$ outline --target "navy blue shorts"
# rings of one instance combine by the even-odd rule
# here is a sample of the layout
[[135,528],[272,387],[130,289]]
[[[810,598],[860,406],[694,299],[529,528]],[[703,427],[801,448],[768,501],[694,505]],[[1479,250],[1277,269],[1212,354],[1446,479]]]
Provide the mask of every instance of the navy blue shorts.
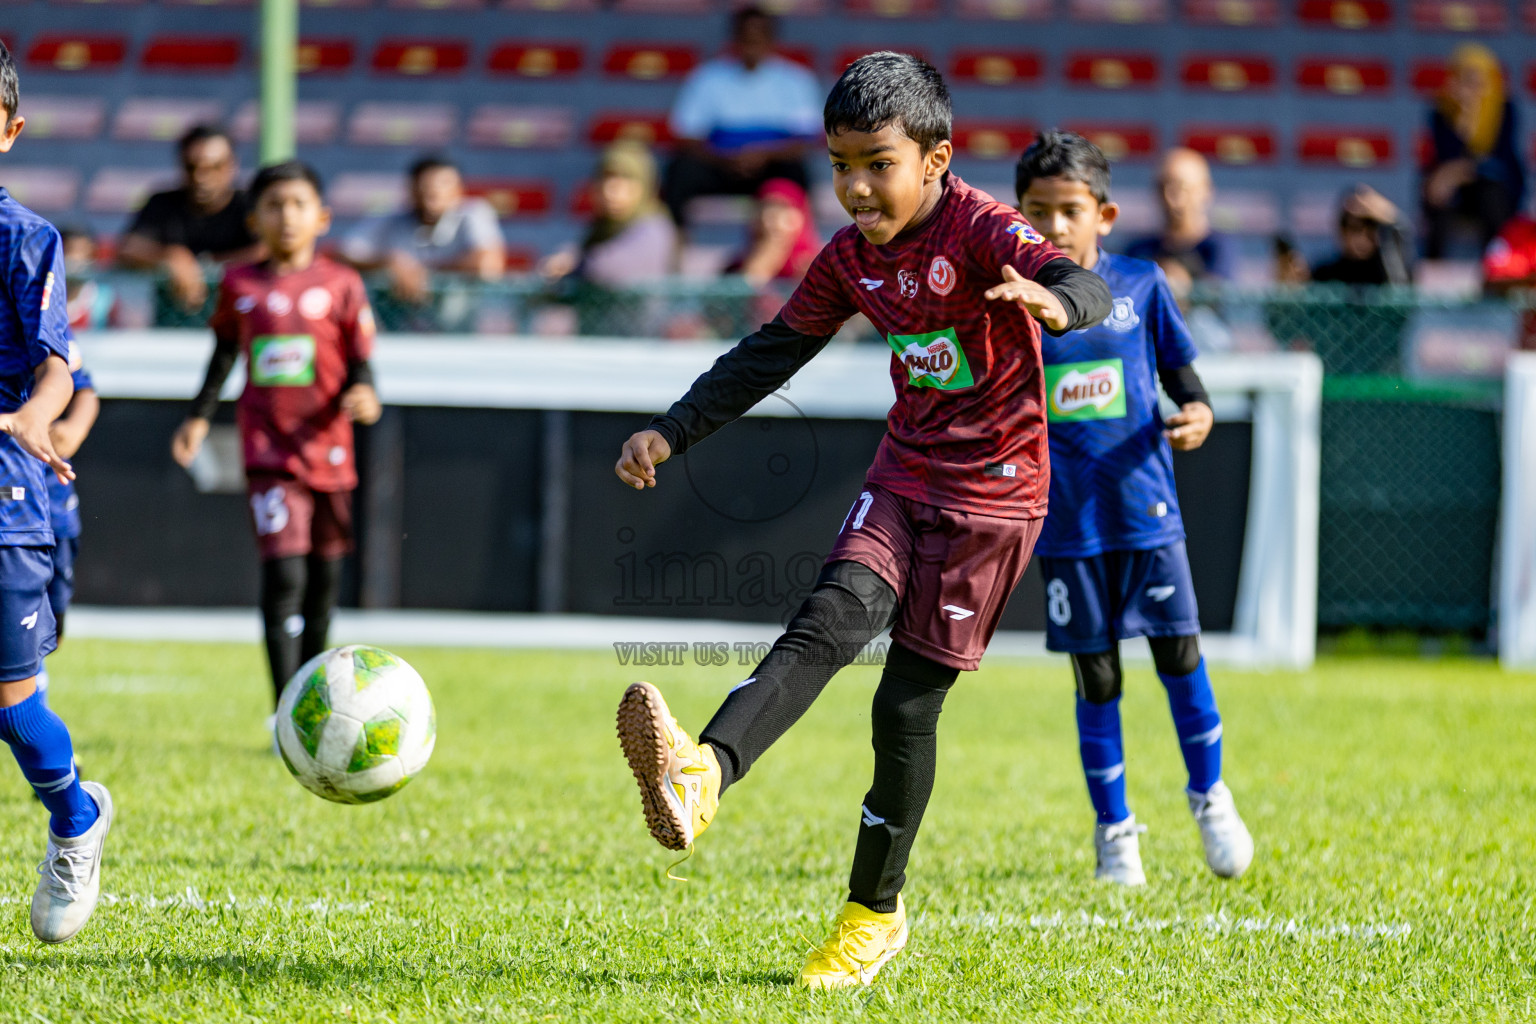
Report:
[[48,588],[48,596],[50,605],[56,620],[63,615],[70,605],[75,589],[74,579],[75,567],[79,546],[79,538],[59,538],[53,551],[53,573]]
[[56,648],[55,619],[49,602],[48,591],[53,574],[52,548],[0,546],[0,682],[15,682],[33,677],[41,670],[43,658]]
[[1084,558],[1040,557],[1047,597],[1047,648],[1054,652],[1090,654],[1108,651],[1117,640],[1135,637],[1193,636],[1200,632],[1197,604],[1184,541],[1152,550],[1107,552]]

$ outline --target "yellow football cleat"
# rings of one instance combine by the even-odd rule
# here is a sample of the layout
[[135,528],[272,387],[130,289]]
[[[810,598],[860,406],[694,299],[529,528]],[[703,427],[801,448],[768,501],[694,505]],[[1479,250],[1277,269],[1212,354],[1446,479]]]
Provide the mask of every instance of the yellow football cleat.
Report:
[[695,744],[670,714],[659,690],[647,682],[636,682],[626,689],[617,712],[617,730],[623,752],[641,789],[644,813],[649,830],[657,841],[671,850],[686,850],[706,828],[718,809],[721,775],[717,757],[709,744]]
[[856,903],[847,902],[839,915],[832,935],[810,955],[800,975],[800,985],[815,989],[830,989],[870,984],[882,966],[903,949],[908,938],[905,909],[899,897],[897,909],[891,913],[878,913]]

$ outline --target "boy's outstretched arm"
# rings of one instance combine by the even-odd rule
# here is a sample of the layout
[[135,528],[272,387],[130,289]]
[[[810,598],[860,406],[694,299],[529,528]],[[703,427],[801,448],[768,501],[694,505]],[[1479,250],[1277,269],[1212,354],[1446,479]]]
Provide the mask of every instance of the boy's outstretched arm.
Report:
[[711,368],[696,379],[689,391],[664,414],[654,417],[648,428],[631,436],[625,443],[614,471],[627,486],[639,489],[655,485],[655,467],[739,417],[783,385],[830,341],[832,335],[812,336],[795,331],[778,316],[716,360]]
[[0,414],[0,430],[13,437],[25,451],[48,464],[60,481],[66,483],[76,478],[72,468],[55,450],[50,435],[50,427],[66,409],[74,392],[72,376],[67,363],[57,355],[52,355],[36,368],[31,396],[14,412]]
[[1111,312],[1113,299],[1107,284],[1098,275],[1079,266],[1068,258],[1062,257],[1048,261],[1037,271],[1033,280],[1027,279],[1011,265],[1002,266],[1002,282],[984,293],[986,299],[994,301],[1011,301],[1017,303],[1055,336],[1098,324]]

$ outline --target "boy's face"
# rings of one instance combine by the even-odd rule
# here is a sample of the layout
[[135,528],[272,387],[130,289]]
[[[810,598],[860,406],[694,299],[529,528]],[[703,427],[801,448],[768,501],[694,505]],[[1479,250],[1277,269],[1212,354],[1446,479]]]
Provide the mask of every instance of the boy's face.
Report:
[[1060,177],[1033,179],[1020,199],[1019,208],[1032,227],[1079,265],[1091,267],[1096,261],[1098,239],[1109,234],[1119,211],[1115,203],[1100,204],[1083,182]]
[[885,245],[909,226],[918,214],[927,212],[936,198],[935,188],[950,164],[952,145],[947,139],[927,153],[895,126],[886,126],[875,133],[846,131],[827,137],[836,195],[865,238],[874,245]]
[[272,254],[281,258],[294,255],[311,246],[330,227],[330,213],[313,186],[306,180],[291,180],[275,183],[263,192],[251,214],[251,228]]

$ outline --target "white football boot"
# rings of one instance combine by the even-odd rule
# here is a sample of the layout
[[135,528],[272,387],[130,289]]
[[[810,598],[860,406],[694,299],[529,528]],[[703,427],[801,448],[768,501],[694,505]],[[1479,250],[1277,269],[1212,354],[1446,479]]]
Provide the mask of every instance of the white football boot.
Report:
[[1236,810],[1232,794],[1224,782],[1218,780],[1207,793],[1201,794],[1186,790],[1189,806],[1201,832],[1207,864],[1213,873],[1223,878],[1235,878],[1241,876],[1251,863],[1254,850],[1252,837]]
[[96,906],[100,890],[100,871],[103,847],[113,819],[113,803],[106,788],[97,782],[84,782],[80,784],[98,806],[99,817],[89,830],[77,837],[62,838],[55,835],[50,828],[46,856],[37,869],[41,877],[31,902],[31,923],[35,935],[46,943],[61,943],[73,937],[86,923]]
[[1094,837],[1096,857],[1095,879],[1101,881],[1106,881],[1128,886],[1139,886],[1147,884],[1139,852],[1139,835],[1147,831],[1147,827],[1137,823],[1133,813],[1121,822],[1110,824],[1097,823]]

